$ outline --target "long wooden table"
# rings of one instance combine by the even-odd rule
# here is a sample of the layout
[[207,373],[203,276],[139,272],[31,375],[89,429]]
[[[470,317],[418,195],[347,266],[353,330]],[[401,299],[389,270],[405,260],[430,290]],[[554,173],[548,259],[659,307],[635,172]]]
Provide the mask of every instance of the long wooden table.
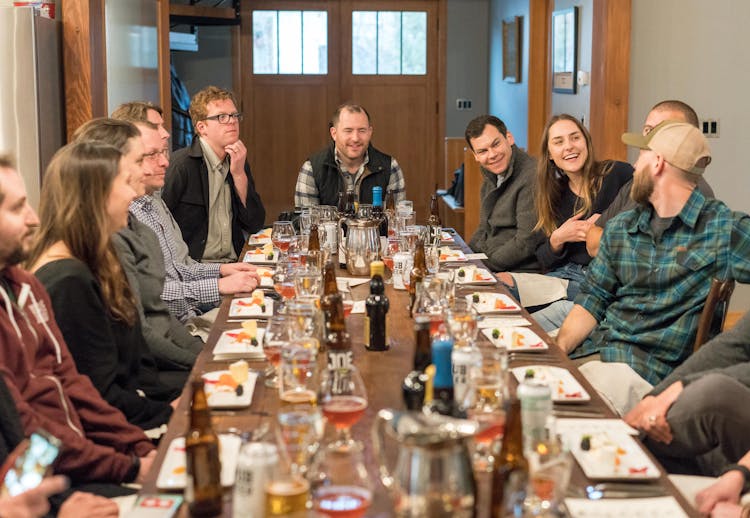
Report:
[[[352,428],[353,437],[365,443],[365,463],[376,487],[368,517],[393,516],[393,506],[390,496],[377,478],[378,467],[370,442],[370,431],[377,412],[383,408],[403,409],[401,390],[401,381],[411,369],[415,344],[414,321],[409,317],[407,308],[408,296],[405,291],[398,291],[388,284],[386,292],[390,300],[390,310],[387,318],[389,334],[393,342],[390,350],[385,352],[368,352],[362,345],[364,317],[354,314],[347,317],[347,324],[354,343],[354,361],[361,373],[367,389],[369,405],[363,418]],[[214,428],[218,432],[234,429],[252,431],[267,421],[273,428],[279,403],[278,391],[265,387],[263,373],[266,362],[250,362],[250,368],[260,372],[250,408],[233,411],[213,411]],[[170,442],[187,431],[190,390],[186,387],[180,402],[169,423],[167,434],[162,438],[154,464],[141,490],[142,495],[157,493],[156,480]],[[191,375],[198,376],[206,372],[226,369],[230,361],[214,362],[212,351],[222,331],[239,327],[237,320],[228,322],[229,307],[232,297],[224,297],[218,316],[204,347],[196,362]],[[596,412],[603,417],[615,417],[596,392],[562,351],[553,346],[547,351],[538,353],[540,358],[556,358],[554,365],[567,368],[591,396],[591,401],[575,405],[574,408]],[[665,493],[674,496],[689,516],[700,516],[663,473],[657,484],[663,487]],[[488,501],[489,483],[486,475],[477,474],[480,502]],[[584,488],[589,482],[575,462],[570,484]],[[476,291],[508,292],[499,282],[497,286],[469,287],[461,291],[466,294]],[[354,300],[363,300],[369,292],[369,283],[351,289]],[[531,322],[531,329],[546,340],[550,339],[524,309],[521,314]],[[535,364],[535,359],[511,361],[511,367]],[[480,332],[479,347],[494,347]],[[454,246],[471,252],[458,235]],[[231,497],[225,500],[225,516],[231,516]],[[389,448],[387,453],[395,461],[396,448]],[[180,514],[187,517],[185,505]],[[349,276],[344,270],[339,275]]]

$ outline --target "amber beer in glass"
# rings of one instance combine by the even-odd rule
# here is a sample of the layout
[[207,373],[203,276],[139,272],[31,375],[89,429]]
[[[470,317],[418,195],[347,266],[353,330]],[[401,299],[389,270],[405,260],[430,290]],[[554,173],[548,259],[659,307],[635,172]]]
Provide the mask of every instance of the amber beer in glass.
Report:
[[192,398],[189,430],[185,438],[187,479],[185,493],[185,499],[188,504],[191,516],[198,517],[221,516],[223,506],[222,502],[221,469],[219,454],[219,442],[218,437],[212,428],[210,414],[204,389],[204,381],[199,377],[191,382],[192,392]]
[[514,503],[523,499],[523,493],[527,485],[529,474],[529,464],[523,453],[523,441],[520,400],[514,397],[508,402],[506,428],[500,453],[495,465],[492,483],[492,518],[504,518],[512,508]]
[[309,483],[304,479],[300,477],[290,477],[271,481],[266,487],[266,516],[285,516],[306,511],[309,498]]

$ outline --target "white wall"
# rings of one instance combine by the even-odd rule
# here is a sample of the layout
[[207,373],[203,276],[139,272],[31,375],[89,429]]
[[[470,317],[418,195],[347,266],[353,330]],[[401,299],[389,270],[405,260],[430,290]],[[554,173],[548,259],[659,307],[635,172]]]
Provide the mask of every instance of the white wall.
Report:
[[[747,23],[750,18],[750,2],[731,0],[632,0],[631,61],[629,127],[638,129],[651,106],[660,100],[673,98],[685,101],[695,109],[700,118],[720,119],[720,137],[709,140],[713,157],[705,175],[716,195],[733,209],[750,213],[750,170],[747,153],[750,142],[750,103],[747,94],[750,83],[750,67],[747,55],[750,39]],[[747,311],[750,307],[750,285],[737,285],[730,308],[734,311]]]

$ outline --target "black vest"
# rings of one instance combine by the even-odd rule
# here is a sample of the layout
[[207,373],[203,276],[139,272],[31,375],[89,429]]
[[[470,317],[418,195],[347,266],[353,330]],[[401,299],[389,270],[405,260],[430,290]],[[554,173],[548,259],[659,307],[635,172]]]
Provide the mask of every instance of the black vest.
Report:
[[[337,205],[339,192],[346,191],[344,180],[335,161],[334,147],[332,143],[327,148],[320,151],[309,158],[313,170],[313,174],[318,192],[320,205]],[[372,188],[376,186],[382,187],[383,199],[387,191],[391,173],[391,157],[379,151],[371,145],[368,148],[368,162],[360,182],[359,193],[359,202],[365,204],[372,204]]]

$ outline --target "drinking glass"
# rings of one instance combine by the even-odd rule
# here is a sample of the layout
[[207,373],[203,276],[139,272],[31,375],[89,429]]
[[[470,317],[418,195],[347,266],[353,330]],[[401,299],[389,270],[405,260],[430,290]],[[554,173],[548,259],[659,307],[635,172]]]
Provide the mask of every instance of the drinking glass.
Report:
[[383,282],[387,284],[392,284],[392,273],[394,265],[394,261],[393,257],[395,253],[398,253],[399,249],[399,238],[389,236],[387,239],[386,245],[381,252],[381,259],[389,272]]
[[570,478],[573,461],[569,452],[563,449],[559,440],[554,432],[554,425],[552,429],[548,428],[548,435],[546,439],[537,443],[529,454],[529,462],[530,474],[527,495],[523,503],[524,511],[524,516],[535,517],[549,517],[560,516],[559,509],[565,496]]
[[425,243],[425,261],[427,269],[430,274],[436,274],[439,270],[439,242],[430,244]]
[[296,291],[294,277],[294,269],[292,265],[285,261],[280,261],[272,277],[274,285],[274,289],[282,298],[281,303],[279,308],[279,312],[283,312],[287,302],[295,297]]
[[341,281],[339,284],[339,292],[342,297],[342,301],[344,313],[344,316],[347,317],[351,314],[354,306],[354,299],[353,299],[351,287],[348,281]]
[[273,244],[280,252],[280,257],[286,257],[291,240],[295,233],[292,221],[274,221],[272,228],[271,239]]
[[309,300],[320,296],[320,290],[322,282],[321,272],[316,268],[312,266],[304,266],[296,269],[295,274],[295,281],[296,297]]
[[322,376],[318,397],[323,413],[329,422],[333,424],[337,432],[337,439],[336,444],[344,448],[354,443],[349,429],[363,416],[368,404],[366,389],[358,370],[354,365],[350,366],[325,370]]
[[312,222],[311,207],[303,207],[300,212],[299,221],[300,234],[305,235],[309,235]]
[[288,319],[283,315],[274,315],[269,321],[264,332],[263,347],[264,353],[271,366],[266,372],[265,386],[272,388],[278,388],[278,367],[280,362],[282,349],[288,344],[291,338],[290,328]]
[[268,483],[265,488],[266,501],[265,516],[281,516],[285,517],[294,516],[306,516],[305,513],[308,507],[309,497],[309,482],[304,478],[298,475],[287,474],[275,478]]
[[318,512],[331,517],[359,518],[365,515],[372,501],[373,487],[371,480],[364,463],[363,448],[361,443],[353,442],[349,448],[340,448],[334,443],[328,444],[318,450],[308,472],[308,476],[314,509]]
[[455,346],[462,347],[473,347],[475,343],[478,332],[478,315],[472,304],[463,298],[456,298],[446,312],[446,317],[450,333],[454,340]]
[[505,424],[504,399],[505,370],[507,365],[504,361],[500,352],[493,350],[483,350],[481,364],[471,368],[469,374],[469,389],[463,404],[466,409],[467,417],[477,422],[479,427],[474,437],[474,447],[473,463],[476,471],[492,471],[499,446],[499,442],[503,436]]

